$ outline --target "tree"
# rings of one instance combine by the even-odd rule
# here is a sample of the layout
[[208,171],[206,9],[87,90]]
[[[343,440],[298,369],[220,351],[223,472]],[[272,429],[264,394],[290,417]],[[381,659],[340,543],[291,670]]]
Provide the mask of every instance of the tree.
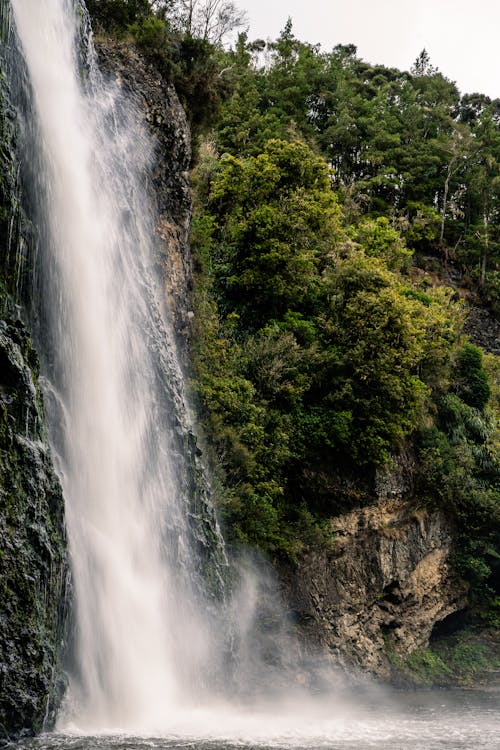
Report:
[[487,271],[492,258],[499,259],[500,178],[500,123],[495,119],[493,106],[489,105],[480,113],[472,130],[474,141],[474,150],[467,176],[468,243],[472,246],[479,245],[479,287],[484,288]]
[[458,335],[458,323],[451,318],[453,314],[457,315],[458,309],[452,305],[449,295],[431,292],[426,294],[404,283],[398,275],[389,271],[382,259],[386,252],[383,241],[381,257],[368,257],[360,250],[350,253],[325,273],[327,290],[325,311],[317,323],[326,349],[336,352],[336,362],[330,373],[322,402],[335,412],[350,414],[349,454],[360,464],[383,464],[420,422],[430,395],[430,380],[441,377],[449,359],[450,344]]
[[273,138],[286,137],[286,129],[282,125],[276,112],[263,111],[260,87],[261,77],[255,69],[254,58],[265,46],[265,42],[260,41],[249,43],[246,31],[239,34],[235,48],[225,52],[221,77],[230,80],[234,87],[231,95],[221,108],[221,114],[216,132],[216,142],[220,153],[229,153],[237,157],[255,156],[262,152],[267,141]]
[[157,8],[171,24],[190,37],[198,38],[216,45],[221,43],[228,34],[237,29],[244,27],[247,22],[246,12],[239,10],[233,0],[171,0],[166,3],[161,2]]
[[227,155],[221,158],[219,170],[214,179],[209,200],[209,208],[219,226],[220,254],[218,261],[218,281],[231,305],[238,301],[240,315],[248,306],[248,316],[244,322],[252,328],[258,328],[270,318],[280,319],[288,309],[303,311],[311,305],[321,270],[341,234],[338,204],[331,190],[328,165],[305,145],[275,139],[268,142],[262,155],[240,159]]
[[450,192],[453,178],[462,170],[464,170],[467,159],[471,157],[474,147],[474,143],[469,128],[465,125],[461,123],[454,123],[452,133],[450,138],[446,140],[443,148],[444,154],[447,160],[441,208],[441,224],[439,241],[442,249],[445,247],[444,239]]
[[430,57],[425,47],[420,53],[414,63],[410,71],[412,75],[416,77],[427,76],[434,76],[439,72],[437,68],[431,65]]

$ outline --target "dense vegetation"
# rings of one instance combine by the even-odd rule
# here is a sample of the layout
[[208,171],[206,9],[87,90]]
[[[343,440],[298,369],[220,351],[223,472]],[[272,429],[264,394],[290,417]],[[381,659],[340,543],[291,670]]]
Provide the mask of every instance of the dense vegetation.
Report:
[[[457,522],[456,568],[472,582],[479,609],[488,602],[486,616],[495,619],[500,532],[500,496],[498,359],[469,343],[462,333],[464,310],[460,295],[443,285],[437,272],[451,264],[461,272],[463,283],[497,315],[500,310],[500,102],[477,93],[461,96],[455,84],[434,68],[424,50],[409,73],[359,60],[354,45],[339,45],[329,52],[295,39],[290,21],[275,42],[249,41],[244,33],[230,52],[220,46],[223,31],[194,24],[187,11],[200,3],[158,3],[94,0],[90,5],[104,26],[132,36],[177,85],[195,126],[199,148],[193,176],[195,207],[192,238],[196,261],[195,310],[195,389],[211,445],[220,467],[221,502],[232,537],[255,543],[272,555],[296,555],[307,543],[328,538],[328,518],[372,497],[376,470],[392,463],[403,449],[417,457],[417,499],[444,508]],[[104,9],[130,10],[125,22],[111,22]]]

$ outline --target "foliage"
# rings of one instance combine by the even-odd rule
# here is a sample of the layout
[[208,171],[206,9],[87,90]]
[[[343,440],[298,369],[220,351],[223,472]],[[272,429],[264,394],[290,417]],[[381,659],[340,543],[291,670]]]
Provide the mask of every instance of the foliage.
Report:
[[[498,590],[500,535],[500,446],[498,438],[498,364],[490,361],[490,374],[483,368],[483,355],[479,348],[467,344],[458,351],[454,371],[454,393],[448,393],[439,400],[436,426],[422,436],[421,450],[422,470],[420,479],[422,491],[435,498],[454,516],[457,526],[455,556],[456,570],[471,583],[471,598],[487,620],[490,616],[488,609],[484,610],[484,605]],[[496,389],[492,392],[490,381],[496,378]],[[491,409],[486,408],[491,398]]]
[[439,374],[439,367],[445,369],[449,348],[457,333],[449,314],[453,306],[449,299],[432,293],[423,298],[419,293],[388,270],[382,256],[371,260],[358,251],[337,264],[325,277],[329,290],[328,317],[321,322],[323,336],[329,338],[341,355],[343,382],[341,391],[344,405],[352,415],[351,445],[350,450],[358,463],[386,463],[391,452],[401,447],[403,440],[424,418],[424,408],[430,396],[429,386]]
[[411,262],[412,252],[407,247],[399,231],[391,225],[387,217],[379,217],[375,219],[365,219],[356,226],[356,240],[364,249],[368,256],[382,258],[390,270],[394,271],[407,270]]
[[86,0],[86,5],[91,17],[99,29],[106,32],[112,32],[120,34],[124,33],[129,25],[138,21],[138,19],[148,17],[151,13],[151,9],[149,0]]
[[[456,295],[413,266],[413,251],[458,261],[481,286],[493,309],[500,294],[498,280],[498,162],[499,104],[479,95],[460,97],[455,85],[434,68],[424,50],[410,73],[364,63],[352,45],[339,45],[328,54],[295,38],[290,21],[276,41],[251,43],[243,33],[234,49],[223,53],[229,92],[221,106],[209,149],[205,151],[195,173],[197,284],[211,310],[211,326],[195,334],[196,388],[215,452],[225,468],[225,515],[236,537],[256,543],[272,554],[295,555],[327,518],[371,497],[374,468],[387,463],[408,441],[415,446],[419,468],[415,492],[455,520],[455,570],[470,582],[475,609],[491,622],[498,578],[499,520],[499,391],[497,362],[460,338],[464,312]],[[422,656],[422,671],[439,669],[439,657]]]
[[459,396],[465,403],[482,411],[490,399],[491,391],[487,374],[482,366],[482,352],[478,347],[468,344],[459,351],[457,359],[457,366],[456,389]]
[[452,671],[439,655],[435,653],[430,649],[419,649],[411,654],[405,661],[404,666],[411,671],[413,679],[419,684],[427,686],[436,685],[448,685],[452,677]]
[[488,684],[500,667],[500,653],[498,639],[487,631],[481,634],[468,627],[463,630],[437,639],[431,639],[430,647],[417,649],[405,658],[395,652],[394,646],[390,641],[386,641],[386,652],[393,667],[393,678],[395,682],[406,685],[419,686],[439,686],[448,687],[452,685],[465,687],[480,684]]
[[[328,55],[295,39],[290,22],[267,50],[267,68],[259,68],[262,44],[251,45],[244,34],[225,58],[233,92],[222,105],[216,128],[194,174],[196,206],[193,241],[198,267],[197,291],[203,290],[205,313],[199,308],[195,319],[212,322],[195,333],[196,389],[216,456],[223,469],[225,519],[234,538],[255,543],[272,555],[296,556],[312,540],[326,542],[325,519],[369,498],[375,468],[388,462],[409,440],[415,447],[419,464],[416,492],[455,520],[455,570],[470,582],[475,611],[492,624],[499,568],[499,489],[498,368],[495,360],[460,338],[464,312],[456,295],[413,267],[413,250],[476,262],[489,244],[484,291],[495,300],[495,213],[488,213],[488,237],[472,227],[485,213],[472,214],[479,176],[491,185],[494,170],[480,172],[481,124],[491,107],[470,102],[460,115],[457,89],[424,59],[411,75],[361,62],[353,46],[336,48]],[[440,654],[424,652],[405,667],[429,683],[450,678]]]
[[296,529],[307,517],[318,531],[322,518],[350,506],[354,499],[327,491],[337,482],[335,466],[366,467],[367,473],[387,461],[413,431],[426,420],[436,382],[448,383],[453,348],[460,328],[461,314],[447,291],[430,287],[422,290],[401,273],[411,261],[411,254],[397,230],[383,217],[362,220],[350,228],[331,188],[331,173],[326,163],[303,142],[272,139],[264,144],[261,154],[239,157],[225,153],[218,161],[208,148],[195,173],[197,208],[192,239],[198,263],[197,319],[205,322],[195,335],[196,389],[208,420],[207,425],[229,489],[225,502],[226,516],[236,537],[256,543],[274,554],[294,555],[305,541]]
[[478,94],[460,97],[455,85],[433,66],[425,49],[409,73],[360,61],[353,45],[339,45],[326,54],[317,47],[299,41],[294,35],[290,20],[276,41],[268,43],[264,58],[261,44],[252,44],[242,36],[234,52],[227,54],[228,64],[234,75],[234,92],[224,105],[216,136],[219,147],[235,155],[258,154],[268,137],[299,137],[318,148],[333,169],[333,181],[354,214],[393,215],[411,248],[457,256],[471,272],[476,267],[479,283],[485,288],[487,272],[496,270],[499,261],[498,232],[499,146],[500,104]]
[[[280,319],[289,309],[304,310],[313,307],[321,270],[340,230],[337,203],[329,185],[328,169],[323,160],[316,158],[304,144],[273,140],[267,143],[262,154],[242,160],[228,155],[223,157],[212,185],[209,204],[218,223],[224,221],[224,238],[217,261],[220,278],[230,305],[238,305],[238,313],[243,316],[246,324],[258,328],[269,319]],[[237,300],[248,300],[252,307],[247,313]]]
[[497,551],[500,547],[500,458],[495,438],[495,421],[490,414],[473,407],[461,400],[456,394],[448,393],[438,401],[437,424],[421,434],[419,446],[421,469],[419,476],[419,491],[436,501],[454,517],[457,525],[456,535],[455,562],[457,571],[470,582],[472,599],[480,606],[482,601],[491,597],[498,587],[499,556]]

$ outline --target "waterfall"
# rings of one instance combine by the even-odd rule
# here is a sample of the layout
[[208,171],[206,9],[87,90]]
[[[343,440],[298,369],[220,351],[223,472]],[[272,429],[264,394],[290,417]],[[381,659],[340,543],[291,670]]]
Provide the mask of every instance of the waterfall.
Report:
[[185,703],[194,701],[213,662],[213,638],[200,576],[189,503],[182,481],[182,450],[189,427],[182,389],[182,379],[152,269],[155,255],[154,217],[146,189],[152,146],[138,116],[114,86],[101,80],[89,43],[85,61],[81,56],[81,33],[88,21],[84,7],[70,0],[11,0],[16,31],[28,73],[33,111],[25,113],[25,159],[30,161],[41,244],[38,262],[40,305],[37,315],[43,329],[44,371],[51,440],[64,493],[74,592],[74,660],[61,725],[72,721],[81,728],[106,727],[161,730]]

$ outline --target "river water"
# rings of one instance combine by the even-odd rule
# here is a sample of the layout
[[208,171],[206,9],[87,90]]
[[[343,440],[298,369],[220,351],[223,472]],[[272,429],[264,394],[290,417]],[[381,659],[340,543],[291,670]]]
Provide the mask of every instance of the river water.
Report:
[[434,690],[399,693],[375,693],[371,698],[361,697],[362,705],[352,697],[330,703],[321,701],[286,707],[253,707],[250,712],[236,707],[200,708],[178,715],[172,722],[171,732],[164,737],[138,736],[116,733],[80,736],[77,728],[63,734],[46,734],[19,744],[27,750],[170,750],[181,748],[196,750],[232,750],[238,748],[275,748],[348,750],[498,750],[500,746],[500,689],[485,690]]

